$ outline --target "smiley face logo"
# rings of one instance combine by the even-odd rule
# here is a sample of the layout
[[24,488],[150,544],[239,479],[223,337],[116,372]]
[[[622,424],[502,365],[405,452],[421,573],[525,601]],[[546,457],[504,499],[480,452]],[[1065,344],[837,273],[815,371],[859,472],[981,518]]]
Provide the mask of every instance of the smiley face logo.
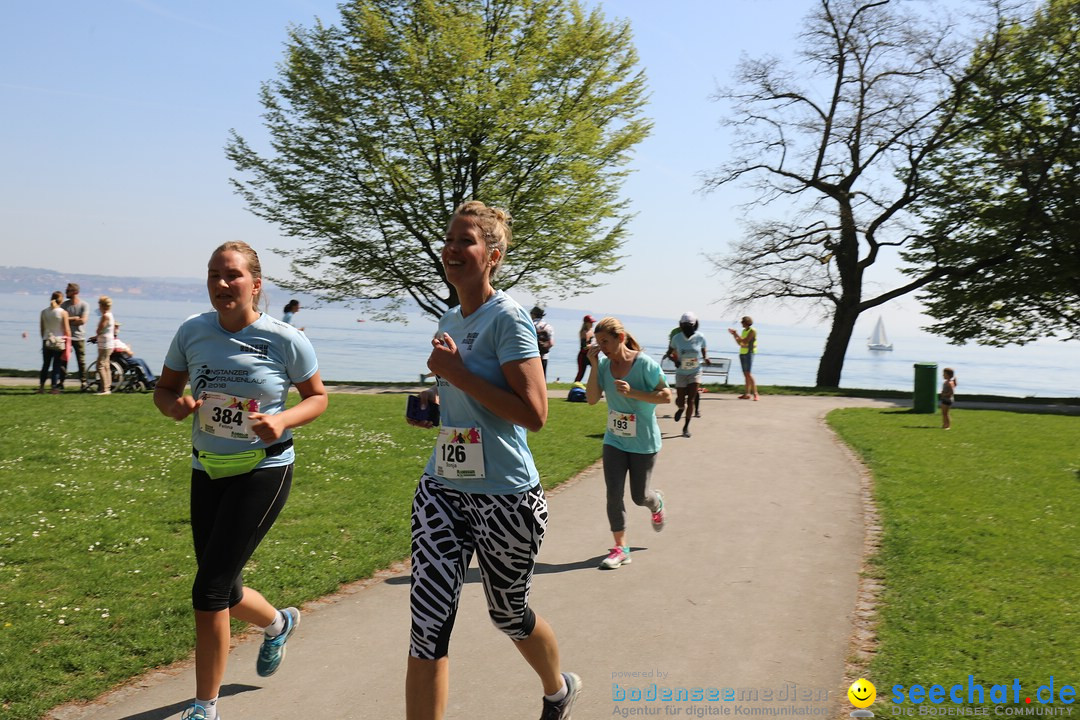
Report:
[[860,678],[850,686],[847,693],[850,701],[856,708],[866,708],[873,704],[876,698],[876,690],[875,686],[864,678]]

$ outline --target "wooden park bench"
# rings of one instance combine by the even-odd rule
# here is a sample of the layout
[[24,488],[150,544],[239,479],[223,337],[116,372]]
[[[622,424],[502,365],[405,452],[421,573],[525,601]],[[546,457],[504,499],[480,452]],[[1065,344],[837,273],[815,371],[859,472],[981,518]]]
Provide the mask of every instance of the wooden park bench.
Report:
[[[703,363],[699,366],[705,378],[722,378],[724,384],[728,385],[728,376],[731,363],[731,359],[726,357],[719,357],[709,356],[710,364],[707,365]],[[665,356],[660,359],[661,368],[667,375],[674,375],[676,370],[674,362],[669,357]]]

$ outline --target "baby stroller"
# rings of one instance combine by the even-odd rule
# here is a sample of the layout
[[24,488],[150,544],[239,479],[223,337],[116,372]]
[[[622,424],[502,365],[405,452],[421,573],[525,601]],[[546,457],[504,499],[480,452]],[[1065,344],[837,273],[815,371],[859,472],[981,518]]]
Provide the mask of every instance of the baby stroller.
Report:
[[[150,392],[155,388],[157,379],[145,360],[135,357],[128,346],[119,339],[114,338],[114,350],[110,356],[111,392]],[[81,389],[85,392],[101,392],[101,383],[97,360],[87,368],[87,378]],[[91,338],[90,342],[95,342],[95,338]]]

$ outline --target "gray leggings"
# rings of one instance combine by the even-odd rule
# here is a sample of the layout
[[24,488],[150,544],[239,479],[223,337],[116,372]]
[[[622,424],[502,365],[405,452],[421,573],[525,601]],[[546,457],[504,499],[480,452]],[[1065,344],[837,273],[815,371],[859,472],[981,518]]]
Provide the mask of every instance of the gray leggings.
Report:
[[603,467],[607,493],[607,513],[611,532],[623,532],[626,527],[626,512],[624,503],[625,481],[628,472],[630,480],[631,498],[636,505],[648,507],[651,512],[659,511],[661,505],[659,497],[649,486],[650,476],[656,460],[656,453],[646,454],[627,452],[604,443],[603,450]]

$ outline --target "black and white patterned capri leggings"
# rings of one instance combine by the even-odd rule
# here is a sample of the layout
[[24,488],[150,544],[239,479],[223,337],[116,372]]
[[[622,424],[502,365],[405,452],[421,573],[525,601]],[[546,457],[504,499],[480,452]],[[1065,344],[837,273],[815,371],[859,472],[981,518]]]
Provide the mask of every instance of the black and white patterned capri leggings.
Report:
[[411,639],[409,653],[415,658],[433,660],[446,656],[466,572],[474,552],[477,556],[490,618],[496,627],[516,641],[528,638],[535,626],[535,616],[528,604],[535,559],[544,538],[548,516],[546,499],[540,484],[523,493],[504,495],[464,493],[447,487],[425,474],[417,486],[412,511]]

